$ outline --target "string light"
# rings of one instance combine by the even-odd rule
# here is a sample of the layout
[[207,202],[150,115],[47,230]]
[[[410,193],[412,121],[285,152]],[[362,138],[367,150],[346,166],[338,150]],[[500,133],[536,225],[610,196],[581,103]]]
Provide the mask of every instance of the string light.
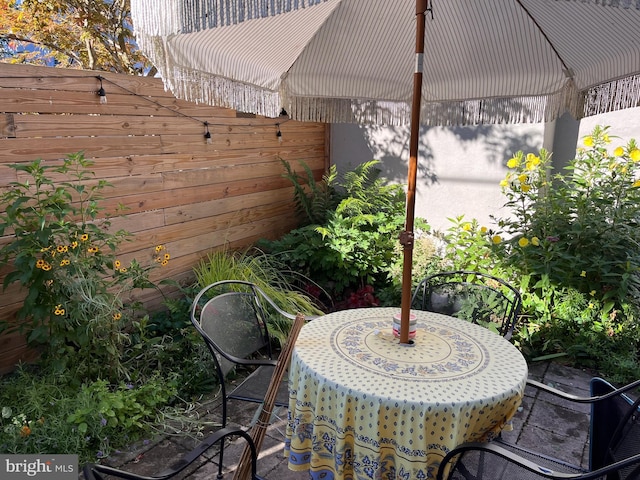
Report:
[[[159,108],[165,109],[170,111],[174,114],[195,121],[204,125],[205,129],[204,137],[207,144],[212,144],[212,136],[209,130],[209,125],[215,125],[224,126],[228,125],[224,123],[217,124],[213,124],[175,110],[147,96],[139,94],[118,84],[107,78],[101,76],[83,77],[75,75],[69,76],[61,76],[56,78],[68,78],[72,79],[89,78],[96,78],[100,83],[99,89],[95,93],[99,98],[100,104],[107,104],[107,98],[103,83],[104,82],[108,83],[129,94],[151,103]],[[282,133],[280,129],[280,124],[291,120],[286,110],[282,108],[279,114],[280,122],[276,123],[276,135],[280,143],[282,143]],[[11,77],[0,76],[0,78],[9,78],[13,79],[20,78],[40,78],[32,76],[9,76]]]
[[99,76],[95,77],[100,81],[100,87],[98,91],[97,90],[97,94],[99,97],[100,104],[105,104],[107,103],[107,99],[105,90],[103,87],[103,82],[102,84],[103,77]]
[[212,144],[212,138],[211,134],[209,130],[209,123],[205,121],[204,123],[205,129],[204,137],[207,144]]

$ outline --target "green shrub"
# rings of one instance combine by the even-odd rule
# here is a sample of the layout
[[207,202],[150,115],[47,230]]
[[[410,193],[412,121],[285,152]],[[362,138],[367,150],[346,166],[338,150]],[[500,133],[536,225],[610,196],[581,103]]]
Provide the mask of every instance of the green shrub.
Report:
[[[313,188],[308,194],[315,199],[314,192],[321,191],[319,205],[334,209],[323,215],[314,215],[324,223],[306,225],[292,231],[275,241],[263,241],[259,243],[269,252],[276,255],[293,270],[299,271],[313,279],[333,294],[339,296],[349,287],[357,288],[369,284],[377,288],[387,286],[391,283],[390,275],[397,262],[398,237],[405,224],[405,195],[402,185],[388,184],[376,167],[379,161],[374,160],[363,164],[352,171],[345,173],[342,182],[337,182],[334,174],[330,174],[332,200],[326,200],[324,190]],[[289,175],[297,192],[305,191],[301,185],[301,178]],[[416,219],[416,228],[429,229],[423,220]],[[307,203],[316,204],[312,198]]]
[[640,301],[640,236],[638,209],[640,202],[640,153],[633,139],[625,146],[616,146],[612,151],[608,150],[612,141],[607,128],[597,127],[592,134],[584,139],[585,144],[563,174],[549,175],[550,159],[546,151],[541,151],[539,156],[520,152],[508,162],[511,169],[502,186],[512,215],[499,220],[499,225],[510,239],[504,246],[508,249],[506,260],[537,280],[546,275],[552,285],[570,287],[619,309],[624,303]]
[[[87,169],[93,164],[80,153],[68,155],[60,167],[43,165],[40,160],[25,164],[10,165],[12,169],[27,175],[26,181],[11,183],[9,188],[0,198],[0,235],[10,235],[10,241],[0,249],[0,262],[12,265],[13,269],[5,277],[4,286],[15,282],[27,288],[27,295],[18,313],[18,325],[10,325],[6,319],[0,320],[0,330],[14,328],[26,333],[29,345],[42,350],[43,359],[62,372],[70,364],[80,376],[114,378],[127,373],[122,370],[121,353],[128,340],[127,330],[132,313],[130,307],[123,303],[124,294],[136,288],[148,288],[153,286],[148,279],[149,270],[158,264],[151,261],[147,267],[134,260],[128,265],[122,264],[116,255],[116,248],[131,234],[122,230],[111,232],[109,219],[99,220],[101,191],[110,185],[102,180],[92,184],[94,174]],[[154,260],[164,265],[170,259],[163,246],[157,246]],[[55,184],[53,175],[60,180]]]
[[0,419],[0,450],[6,453],[31,454],[46,452],[76,453],[83,463],[107,456],[116,449],[125,447],[138,440],[149,438],[163,406],[169,403],[176,393],[176,383],[174,379],[164,379],[158,375],[148,378],[145,382],[110,385],[105,381],[88,382],[79,387],[71,376],[49,371],[34,372],[20,367],[15,373],[0,379],[0,403],[2,407]]
[[638,225],[640,198],[640,152],[634,139],[623,145],[611,146],[612,140],[606,127],[595,127],[564,172],[551,174],[550,154],[542,149],[538,155],[519,152],[508,161],[509,172],[501,185],[506,196],[505,209],[508,213],[490,228],[479,226],[478,222],[460,217],[451,220],[452,225],[442,237],[445,242],[443,257],[436,268],[479,270],[502,278],[519,288],[523,299],[523,313],[513,340],[531,360],[562,357],[576,365],[594,368],[616,381],[627,381],[640,375],[639,359],[640,333],[638,326],[640,247],[640,231]]

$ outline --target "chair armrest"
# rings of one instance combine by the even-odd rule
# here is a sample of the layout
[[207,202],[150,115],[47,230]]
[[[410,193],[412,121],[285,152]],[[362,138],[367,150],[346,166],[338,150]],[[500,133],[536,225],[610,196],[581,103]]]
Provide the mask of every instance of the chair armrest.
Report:
[[102,474],[113,476],[126,480],[159,480],[168,479],[179,473],[196,460],[217,443],[222,441],[229,436],[240,436],[249,444],[252,451],[254,470],[255,475],[255,461],[257,457],[257,453],[254,442],[249,434],[242,430],[229,427],[221,429],[210,435],[192,450],[181,457],[167,468],[161,472],[150,476],[139,475],[109,466],[97,464],[86,464],[83,469],[83,472],[85,480],[103,480]]
[[492,455],[496,455],[515,465],[544,477],[551,479],[556,479],[593,480],[603,478],[608,474],[633,465],[638,465],[637,469],[640,470],[640,454],[635,455],[594,471],[582,473],[572,473],[558,472],[537,464],[510,451],[501,447],[495,442],[489,443],[467,443],[455,448],[446,455],[442,461],[438,470],[437,476],[437,480],[444,480],[444,470],[447,464],[451,463],[459,454],[474,450],[480,450]]
[[607,399],[618,395],[622,392],[625,392],[640,387],[640,380],[638,380],[622,387],[618,388],[612,388],[612,391],[602,395],[583,397],[570,394],[531,379],[527,379],[527,385],[528,385],[556,396],[578,403],[591,403]]
[[559,480],[566,479],[575,479],[586,480],[587,477],[583,477],[584,474],[576,473],[572,473],[558,472],[537,464],[506,449],[498,445],[494,442],[489,443],[473,442],[469,442],[461,445],[450,451],[444,458],[440,464],[437,475],[437,480],[445,480],[444,473],[445,469],[448,464],[455,465],[454,459],[459,455],[466,452],[476,450],[500,457],[513,464],[546,478]]

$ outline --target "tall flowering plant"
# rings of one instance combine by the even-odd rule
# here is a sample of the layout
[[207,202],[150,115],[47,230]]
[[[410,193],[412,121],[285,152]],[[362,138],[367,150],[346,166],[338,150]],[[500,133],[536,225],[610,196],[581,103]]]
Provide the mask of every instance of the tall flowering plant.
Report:
[[598,304],[602,315],[608,318],[631,301],[640,301],[640,232],[638,228],[640,197],[640,150],[634,139],[622,145],[609,135],[607,127],[596,127],[590,135],[584,138],[575,158],[566,168],[565,173],[550,175],[550,156],[544,149],[538,155],[518,153],[508,161],[509,172],[501,184],[512,215],[497,222],[510,240],[502,246],[509,251],[508,260],[539,285],[554,288],[571,288],[589,298],[592,306]]
[[12,269],[5,278],[4,286],[17,282],[28,290],[18,314],[18,325],[11,325],[5,319],[0,325],[4,329],[17,329],[27,334],[28,343],[41,349],[44,358],[60,370],[73,365],[82,374],[112,377],[122,372],[121,353],[127,342],[132,313],[123,302],[123,295],[133,289],[154,287],[149,280],[149,271],[157,264],[165,266],[170,257],[164,246],[156,246],[152,261],[144,265],[134,259],[126,265],[117,256],[117,247],[131,235],[123,230],[111,231],[111,222],[100,214],[101,191],[111,185],[101,180],[96,182],[93,173],[88,170],[92,164],[82,153],[68,155],[60,166],[45,165],[39,160],[30,163],[9,166],[26,180],[12,183],[0,199],[0,235],[6,235],[9,241],[0,250],[0,262],[11,265]]

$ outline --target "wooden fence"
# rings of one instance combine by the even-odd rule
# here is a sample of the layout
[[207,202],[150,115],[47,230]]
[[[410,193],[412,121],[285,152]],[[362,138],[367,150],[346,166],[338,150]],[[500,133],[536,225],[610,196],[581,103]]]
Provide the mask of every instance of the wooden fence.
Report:
[[[260,238],[274,238],[296,226],[291,183],[281,175],[285,172],[279,159],[287,160],[299,171],[299,161],[305,161],[319,180],[327,166],[327,130],[323,124],[305,123],[243,115],[231,110],[184,102],[165,92],[161,80],[108,73],[0,64],[0,192],[9,184],[24,178],[6,165],[42,159],[48,164],[59,164],[67,154],[80,151],[95,162],[92,168],[99,179],[107,180],[113,187],[106,190],[102,206],[112,212],[120,204],[127,208],[126,217],[116,217],[112,225],[134,233],[134,240],[122,245],[121,258],[149,258],[155,245],[164,244],[172,256],[168,266],[154,271],[154,280],[168,278],[188,282],[192,280],[192,268],[211,251],[222,248],[239,248],[250,245]],[[8,371],[19,361],[34,357],[26,348],[24,339],[16,334],[0,335],[0,373]],[[13,284],[0,292],[0,318],[13,320],[24,297],[24,290]],[[138,296],[150,310],[162,308],[158,292],[148,290]],[[97,94],[101,82],[108,102],[102,104]],[[0,265],[0,283],[11,267]],[[208,142],[204,135],[208,129],[211,137]],[[176,294],[165,286],[165,294]]]

